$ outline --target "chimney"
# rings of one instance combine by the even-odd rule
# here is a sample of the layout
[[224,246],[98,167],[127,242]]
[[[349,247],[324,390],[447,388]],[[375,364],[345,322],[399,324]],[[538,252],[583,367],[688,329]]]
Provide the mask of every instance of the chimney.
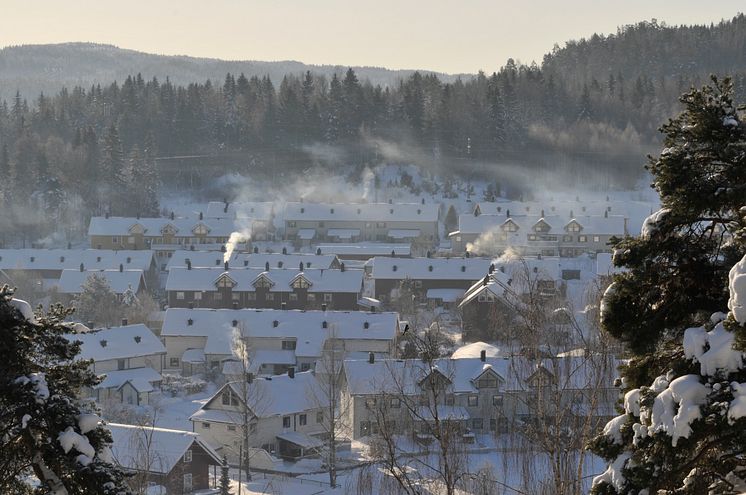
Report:
[[226,251],[226,246],[224,245],[222,245],[220,251],[223,253],[227,252]]
[[322,254],[321,249],[322,248],[317,248],[316,253],[316,255],[320,255]]
[[195,248],[194,244],[190,244],[190,250],[193,251],[195,250]]
[[254,254],[258,254],[259,250],[258,246],[254,246],[253,248],[253,252]]
[[327,305],[326,303],[322,303],[321,307],[322,311],[327,311]]
[[126,318],[122,318],[121,322],[121,326],[127,326],[128,324],[128,319]]
[[175,219],[175,215],[173,211],[170,214],[170,220],[174,220]]
[[482,362],[486,362],[486,349],[485,351],[484,349],[480,351],[480,359]]
[[193,324],[193,319],[189,318],[187,321],[187,325],[189,326],[192,326]]
[[485,276],[482,283],[483,283],[483,286],[487,286],[489,282],[489,276]]
[[248,267],[249,261],[248,259],[244,259],[243,263],[244,267]]
[[270,271],[270,265],[268,261],[265,264],[265,271]]
[[106,212],[105,215],[105,219],[108,219],[109,217],[109,212]]
[[340,270],[341,272],[345,272],[345,265],[343,261],[341,264],[340,262]]
[[84,270],[84,265],[82,262],[79,267],[80,272],[83,272]]
[[281,308],[282,310],[286,310],[287,308],[287,302],[283,302],[285,301],[281,302]]
[[488,270],[488,274],[492,274],[495,270],[495,266],[494,263],[491,263]]
[[369,364],[374,364],[375,362],[375,355],[373,352],[369,352],[368,360]]
[[100,343],[101,347],[106,347],[107,345],[107,340],[100,340]]
[[129,264],[130,264],[132,260],[131,261],[131,257],[127,257],[126,259],[126,263]]
[[232,327],[237,327],[238,325],[238,320],[234,320],[236,319],[232,320]]
[[67,249],[70,250],[72,246],[71,247],[71,242],[68,242],[67,245]]
[[508,209],[506,209],[506,215],[509,219],[511,215],[510,214],[510,210]]
[[248,373],[247,376],[247,383],[251,384],[253,382],[254,378],[254,374],[252,373]]
[[123,264],[120,263],[119,266],[119,271],[120,273],[123,272]]
[[421,199],[421,204],[424,205],[425,203],[425,199],[423,196]]
[[302,272],[304,270],[304,266],[303,261],[300,261],[299,264],[299,270]]
[[136,219],[138,219],[139,221],[140,217],[140,213],[139,211],[136,215]]
[[92,320],[88,320],[90,321],[87,321],[86,325],[89,329],[93,329],[94,327],[94,321]]
[[290,379],[294,379],[295,375],[295,369],[294,367],[290,367],[289,369],[288,367],[288,376]]
[[227,271],[229,270],[229,263],[230,262],[226,261],[224,263],[224,270]]
[[393,204],[393,200],[391,199],[389,199],[388,202],[388,204]]
[[543,254],[539,253],[537,255],[537,260],[541,260],[542,259],[542,255]]
[[190,260],[186,260],[186,264],[187,270],[191,270],[192,268],[192,264]]
[[199,220],[203,220],[203,212],[200,211],[199,214]]
[[375,306],[371,306],[370,311],[371,313],[375,313],[376,312],[376,308]]
[[228,212],[228,209],[229,203],[226,202],[223,209],[223,212],[226,213]]
[[283,255],[287,255],[287,247],[284,246],[282,249],[282,253]]

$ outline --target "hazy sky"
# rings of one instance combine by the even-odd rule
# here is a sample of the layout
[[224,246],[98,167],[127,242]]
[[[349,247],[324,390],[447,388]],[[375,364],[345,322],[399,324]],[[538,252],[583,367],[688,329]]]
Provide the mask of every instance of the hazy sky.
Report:
[[229,59],[294,60],[317,64],[370,65],[394,68],[422,68],[454,73],[496,70],[509,56],[525,62],[537,61],[558,42],[585,37],[595,32],[608,33],[616,31],[617,26],[653,18],[672,24],[716,22],[746,9],[746,2],[731,0],[525,0],[521,1],[485,0],[442,1],[434,0],[133,0],[114,2],[106,0],[0,0],[0,46],[75,41],[93,41],[152,53],[179,54]]

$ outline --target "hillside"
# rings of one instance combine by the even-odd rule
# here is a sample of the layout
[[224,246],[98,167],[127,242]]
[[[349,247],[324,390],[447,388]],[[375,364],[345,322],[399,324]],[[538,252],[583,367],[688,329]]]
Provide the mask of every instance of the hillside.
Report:
[[[232,61],[184,56],[168,56],[145,53],[107,45],[87,43],[65,43],[58,44],[13,46],[0,49],[0,99],[10,99],[18,89],[26,98],[33,99],[42,91],[46,94],[55,94],[64,86],[70,88],[77,86],[87,88],[94,84],[107,85],[114,81],[122,82],[129,75],[140,73],[147,79],[154,77],[164,81],[168,76],[172,82],[181,85],[209,80],[222,82],[228,72],[235,74],[244,73],[247,77],[268,75],[278,85],[285,74],[299,75],[308,70],[329,77],[334,73],[343,74],[347,67],[327,65],[310,65],[295,61]],[[414,70],[392,70],[376,67],[353,67],[362,80],[367,80],[376,85],[391,85],[412,74]],[[437,74],[442,80],[453,80],[455,76]]]

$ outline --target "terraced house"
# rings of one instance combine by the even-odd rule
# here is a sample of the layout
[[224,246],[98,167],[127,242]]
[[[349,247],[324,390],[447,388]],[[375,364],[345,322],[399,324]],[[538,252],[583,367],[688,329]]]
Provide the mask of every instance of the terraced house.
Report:
[[360,241],[397,242],[420,242],[430,244],[436,243],[438,239],[439,206],[434,204],[408,203],[369,203],[355,204],[290,202],[285,207],[285,238],[292,241],[298,246],[314,243],[333,242],[352,243]]
[[216,268],[174,268],[170,270],[166,284],[169,306],[175,308],[235,308],[312,309],[357,310],[363,281],[363,270],[346,270],[342,264],[339,269],[311,269],[295,267],[277,269],[270,268],[268,262],[264,268],[231,268],[227,262]]

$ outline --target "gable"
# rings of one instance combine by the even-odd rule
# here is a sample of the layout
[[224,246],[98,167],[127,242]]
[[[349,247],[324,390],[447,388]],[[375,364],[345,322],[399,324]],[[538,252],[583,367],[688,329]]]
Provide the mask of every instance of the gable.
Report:
[[533,226],[533,230],[536,232],[549,232],[551,229],[551,225],[550,225],[543,219],[538,220]]
[[576,220],[572,220],[565,226],[565,230],[569,232],[579,232],[583,230],[583,226],[579,224]]
[[308,289],[313,285],[303,274],[299,274],[291,281],[290,286],[294,289]]
[[128,231],[131,234],[144,234],[145,230],[145,228],[142,224],[136,223],[129,228]]
[[210,230],[205,224],[200,222],[192,228],[192,230],[193,234],[198,235],[207,235],[210,231]]
[[519,226],[512,220],[508,219],[501,225],[501,229],[506,232],[515,232],[519,230]]
[[161,229],[161,233],[164,235],[175,235],[178,230],[175,226],[169,223],[169,224],[164,225]]
[[276,284],[271,280],[270,280],[268,276],[263,273],[258,276],[252,282],[252,286],[256,288],[271,288]]
[[228,287],[232,288],[236,286],[237,282],[230,277],[226,272],[220,276],[218,278],[215,282],[215,286],[219,288],[223,288]]

